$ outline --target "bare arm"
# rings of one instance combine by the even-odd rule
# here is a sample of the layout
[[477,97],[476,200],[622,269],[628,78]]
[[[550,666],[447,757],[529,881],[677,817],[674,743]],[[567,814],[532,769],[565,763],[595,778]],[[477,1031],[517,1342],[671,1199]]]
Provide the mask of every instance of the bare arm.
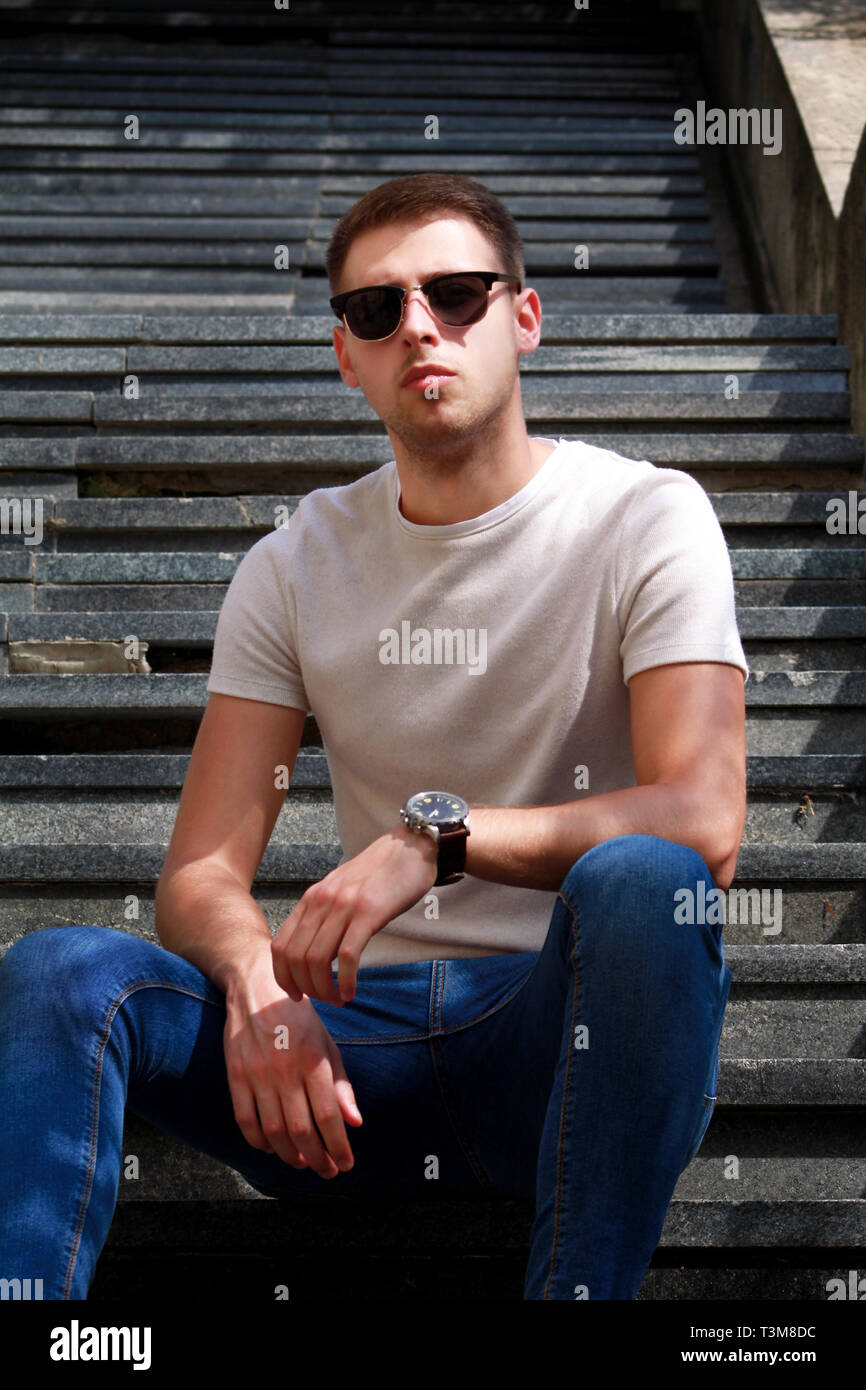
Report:
[[169,847],[155,893],[155,927],[162,946],[194,964],[225,993],[254,960],[270,957],[270,933],[267,921],[249,891],[286,794],[275,785],[277,765],[284,764],[293,772],[306,717],[303,710],[212,693],[197,734]]
[[633,761],[638,785],[557,805],[529,808],[491,808],[470,806],[470,836],[467,841],[466,872],[477,877],[513,885],[557,891],[572,864],[591,847],[605,840],[629,833],[653,834],[695,848],[703,857],[719,888],[726,890],[732,881],[744,827],[746,802],[744,678],[740,668],[724,663],[674,663],[638,672],[629,683]]
[[[286,792],[276,785],[276,769],[284,764],[292,774],[306,718],[304,710],[212,693],[197,734],[169,848],[156,891],[156,930],[162,946],[196,965],[224,994],[226,1000],[225,1061],[235,1118],[248,1143],[298,1168],[309,1166],[326,1179],[354,1165],[344,1123],[361,1124],[361,1116],[338,1049],[306,995],[294,1002],[275,979],[268,922],[249,892]],[[277,1037],[288,1037],[288,1047],[277,1047]]]

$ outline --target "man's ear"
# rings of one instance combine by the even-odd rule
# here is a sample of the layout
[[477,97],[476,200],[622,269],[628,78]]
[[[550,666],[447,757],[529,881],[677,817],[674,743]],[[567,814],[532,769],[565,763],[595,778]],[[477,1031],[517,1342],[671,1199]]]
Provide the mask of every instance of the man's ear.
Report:
[[358,388],[360,384],[355,374],[350,361],[348,348],[346,340],[346,331],[343,325],[334,326],[333,335],[333,343],[335,352],[337,356],[340,374],[344,383],[351,388]]
[[541,341],[541,330],[542,310],[540,300],[535,289],[527,285],[518,297],[522,302],[516,315],[518,350],[521,355],[535,350]]

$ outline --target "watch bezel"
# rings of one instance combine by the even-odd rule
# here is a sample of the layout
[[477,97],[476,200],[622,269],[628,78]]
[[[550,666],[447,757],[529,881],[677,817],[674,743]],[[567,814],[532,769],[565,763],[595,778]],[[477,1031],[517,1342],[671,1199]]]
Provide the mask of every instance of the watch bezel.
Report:
[[[469,807],[465,800],[457,794],[448,792],[442,789],[430,789],[413,794],[400,811],[405,822],[410,828],[429,831],[434,830],[448,829],[468,823]],[[447,820],[438,818],[431,820],[417,804],[420,800],[432,796],[440,796],[459,803],[464,808],[461,814],[456,814]]]

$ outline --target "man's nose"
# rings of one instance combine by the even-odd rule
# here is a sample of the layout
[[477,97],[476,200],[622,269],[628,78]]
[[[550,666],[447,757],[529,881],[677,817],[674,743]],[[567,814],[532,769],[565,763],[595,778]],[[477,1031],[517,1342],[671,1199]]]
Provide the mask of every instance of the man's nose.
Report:
[[[410,323],[418,332],[436,324],[436,320],[422,291],[416,288],[406,294],[404,301],[403,325]],[[412,307],[415,303],[420,303],[420,314]]]

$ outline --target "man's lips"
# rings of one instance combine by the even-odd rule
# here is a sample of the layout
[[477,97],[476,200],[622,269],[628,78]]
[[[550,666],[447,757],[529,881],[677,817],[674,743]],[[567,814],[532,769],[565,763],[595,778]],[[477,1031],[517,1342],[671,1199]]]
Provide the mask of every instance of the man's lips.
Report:
[[419,364],[409,370],[402,379],[401,386],[407,386],[420,384],[429,378],[442,378],[456,375],[449,369],[434,363]]

